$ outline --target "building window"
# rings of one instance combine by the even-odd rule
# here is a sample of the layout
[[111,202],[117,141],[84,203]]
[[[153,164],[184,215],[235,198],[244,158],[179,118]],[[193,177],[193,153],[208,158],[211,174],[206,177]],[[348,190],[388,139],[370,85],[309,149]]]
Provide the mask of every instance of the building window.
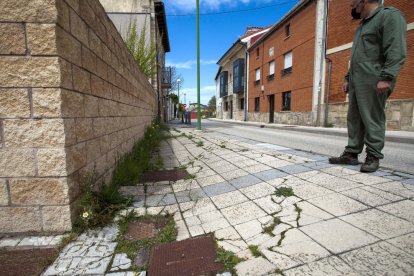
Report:
[[292,52],[292,50],[284,55],[284,70],[282,70],[282,75],[286,75],[291,73],[292,71],[293,58]]
[[256,49],[256,59],[258,59],[260,54],[260,50],[258,46]]
[[241,99],[240,100],[240,110],[244,110],[244,98],[243,98]]
[[274,55],[274,47],[270,47],[272,48],[269,48],[269,57],[273,57]]
[[224,97],[228,95],[228,73],[227,71],[223,71],[220,75],[220,97]]
[[285,92],[283,93],[282,94],[282,111],[291,111],[291,92]]
[[234,77],[233,84],[233,93],[237,94],[243,92],[244,92],[244,59],[238,59],[233,65],[233,73]]
[[228,111],[229,107],[229,106],[228,102],[225,102],[225,111]]
[[257,70],[256,68],[255,75],[255,85],[261,84],[260,83],[260,68],[258,68]]
[[273,61],[272,60],[269,64],[269,73],[268,80],[273,80],[274,78],[275,62]]
[[260,97],[256,97],[255,100],[255,107],[254,108],[255,112],[259,112],[260,105],[259,107],[260,103]]
[[289,24],[288,23],[285,27],[285,31],[286,37],[290,37],[291,33],[291,25]]

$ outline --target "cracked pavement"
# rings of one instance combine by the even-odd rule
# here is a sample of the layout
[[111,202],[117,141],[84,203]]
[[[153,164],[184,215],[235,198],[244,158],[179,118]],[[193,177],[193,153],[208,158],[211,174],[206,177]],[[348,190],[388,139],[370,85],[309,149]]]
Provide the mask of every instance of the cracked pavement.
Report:
[[[139,184],[122,188],[123,193],[134,196],[135,202],[133,208],[138,215],[173,214],[178,232],[177,241],[210,233],[214,233],[219,245],[245,260],[235,267],[238,275],[277,275],[281,272],[286,275],[414,275],[414,175],[382,169],[372,174],[361,174],[358,166],[337,166],[328,163],[328,157],[214,132],[207,130],[201,132],[190,128],[170,129],[172,135],[187,134],[163,142],[160,151],[165,168],[185,167],[192,177],[184,180]],[[113,240],[101,240],[97,242],[93,240],[83,251],[83,259],[93,271],[82,269],[77,262],[77,270],[85,274],[104,275],[113,257]],[[69,269],[80,256],[81,248],[73,248],[72,263],[66,258],[72,249],[66,247],[54,264],[56,274],[47,272],[43,275],[66,275],[55,265],[61,262]],[[291,187],[295,196],[285,197],[276,195],[275,190],[282,187]],[[250,249],[251,245],[256,247],[261,255],[255,258]],[[93,260],[101,265],[90,265]],[[68,246],[75,246],[78,240]]]

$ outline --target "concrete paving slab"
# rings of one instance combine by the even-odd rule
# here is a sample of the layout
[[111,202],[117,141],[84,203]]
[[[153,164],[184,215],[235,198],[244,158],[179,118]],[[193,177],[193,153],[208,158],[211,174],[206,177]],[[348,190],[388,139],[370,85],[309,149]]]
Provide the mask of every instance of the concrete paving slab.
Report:
[[257,184],[262,182],[259,178],[255,177],[252,175],[249,175],[245,176],[233,179],[228,182],[231,184],[238,189],[239,189]]
[[202,178],[199,178],[196,180],[198,184],[202,187],[214,184],[220,183],[226,181],[219,175],[213,175],[211,176],[206,177]]
[[346,263],[337,257],[333,256],[317,261],[308,263],[304,265],[287,270],[283,272],[284,275],[289,276],[305,275],[326,276],[355,276],[359,275]]
[[211,199],[217,207],[221,209],[227,207],[244,202],[248,201],[249,199],[239,191],[237,190],[238,191],[234,191],[226,193],[211,197]]
[[335,194],[330,194],[325,196],[309,199],[308,202],[331,214],[335,216],[342,216],[347,214],[361,211],[369,208],[368,206],[348,197],[338,193],[333,193]]
[[236,231],[237,231],[244,240],[254,237],[262,233],[263,230],[262,223],[261,223],[257,220],[253,220],[245,223],[240,224],[235,226]]
[[308,200],[314,198],[318,198],[322,196],[327,196],[327,195],[335,193],[334,191],[325,188],[318,185],[307,182],[303,180],[289,179],[291,180],[286,181],[281,187],[287,185],[285,186],[290,187],[292,188],[295,195],[303,199]]
[[327,249],[335,254],[350,250],[371,244],[379,240],[375,237],[345,222],[338,219],[331,219],[333,220],[324,221],[299,228],[311,238]]
[[279,204],[275,203],[272,199],[272,196],[267,196],[256,199],[253,201],[268,214],[271,215],[279,212],[283,209],[282,208]]
[[256,165],[245,167],[243,168],[244,170],[251,174],[259,173],[260,172],[267,171],[273,168],[270,167],[262,164],[258,164]]
[[332,219],[333,217],[332,215],[313,205],[305,201],[304,201],[296,203],[301,210],[300,216],[298,222],[299,225],[302,226],[315,223],[320,221]]
[[258,178],[264,181],[268,181],[279,178],[282,178],[288,175],[287,173],[275,169],[271,169],[271,170],[259,172],[260,173],[254,173],[253,175]]
[[[379,191],[380,190],[373,191],[371,191],[376,189],[373,189],[369,190],[364,187],[365,188],[359,188],[348,190],[341,192],[344,195],[358,201],[363,203],[372,207],[375,207],[387,204],[392,202],[391,198],[398,200],[402,199],[401,197],[395,196],[391,194]],[[371,187],[366,187],[369,188]]]
[[286,173],[291,174],[291,175],[305,172],[313,170],[310,168],[305,166],[299,165],[288,165],[290,166],[281,167],[277,169],[280,170]]
[[255,185],[240,189],[239,191],[250,199],[252,200],[271,195],[275,193],[275,188],[269,184],[262,182],[263,183],[255,184]]
[[267,214],[254,203],[250,201],[248,202],[242,203],[229,207],[222,209],[221,211],[231,224],[231,225],[235,225],[263,217],[267,215]]
[[398,202],[379,207],[378,209],[409,221],[414,224],[414,201],[410,200],[406,200]]
[[339,257],[358,272],[359,275],[414,275],[414,260],[413,256],[385,242],[382,242],[371,245],[346,253],[340,255]]
[[387,240],[388,243],[390,243],[395,246],[409,254],[413,255],[414,253],[414,232],[404,235],[391,239]]
[[413,199],[414,197],[414,186],[397,181],[393,181],[395,182],[389,182],[373,185],[371,187],[392,193],[393,194],[408,199]]
[[414,227],[414,224],[398,218],[394,216],[378,210],[372,209],[366,211],[342,217],[341,219],[371,234],[382,239],[388,239],[408,233],[413,231]]
[[258,257],[260,258],[255,258],[251,260],[238,264],[235,268],[239,276],[246,276],[250,275],[250,276],[254,275],[258,276],[265,275],[269,275],[276,270],[276,266],[267,260],[262,257]]
[[221,175],[222,177],[228,181],[229,180],[237,178],[248,175],[249,173],[241,169],[235,169],[235,170],[227,172],[226,173]]
[[221,183],[213,184],[208,186],[204,186],[203,189],[206,194],[210,197],[211,197],[223,194],[236,190],[236,188],[235,188],[227,182],[223,182]]

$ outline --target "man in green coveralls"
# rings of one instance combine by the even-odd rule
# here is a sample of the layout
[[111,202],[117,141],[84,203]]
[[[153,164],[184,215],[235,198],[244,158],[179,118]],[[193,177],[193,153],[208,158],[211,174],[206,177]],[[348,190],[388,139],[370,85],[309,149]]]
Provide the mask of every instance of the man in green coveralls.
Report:
[[405,60],[407,48],[406,41],[407,26],[403,14],[397,9],[380,5],[381,0],[352,0],[352,16],[356,19],[362,19],[360,25],[356,31],[353,44],[350,67],[343,84],[343,91],[349,94],[349,106],[347,118],[348,128],[348,144],[341,156],[328,159],[331,164],[343,164],[358,165],[358,156],[362,151],[365,143],[367,155],[365,162],[361,167],[361,172],[375,172],[379,166],[379,160],[384,157],[381,152],[384,146],[386,117],[385,112],[386,101],[395,86],[396,78]]

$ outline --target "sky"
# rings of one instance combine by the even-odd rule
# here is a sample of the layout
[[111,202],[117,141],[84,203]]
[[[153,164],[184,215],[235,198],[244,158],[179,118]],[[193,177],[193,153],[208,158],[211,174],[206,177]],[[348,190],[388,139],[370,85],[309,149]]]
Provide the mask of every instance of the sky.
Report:
[[[201,104],[207,104],[211,97],[215,95],[215,76],[218,70],[217,62],[222,56],[245,31],[248,26],[263,27],[271,26],[280,20],[299,0],[200,0],[200,58],[201,62],[200,69],[200,90]],[[175,66],[179,74],[183,76],[184,80],[180,87],[180,102],[184,103],[184,93],[187,104],[197,102],[196,45],[196,33],[195,0],[164,0],[167,17],[167,21],[171,52],[166,55],[166,66]]]

